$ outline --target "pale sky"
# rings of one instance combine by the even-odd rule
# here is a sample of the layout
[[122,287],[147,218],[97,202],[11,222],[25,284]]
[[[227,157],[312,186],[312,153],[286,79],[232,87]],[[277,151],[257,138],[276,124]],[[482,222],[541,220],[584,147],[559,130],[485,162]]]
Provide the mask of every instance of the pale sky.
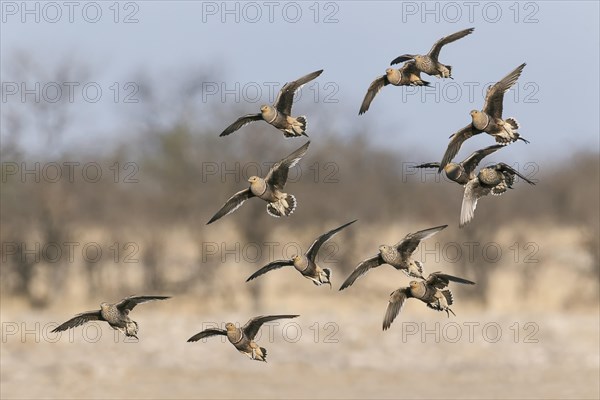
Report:
[[[1,2],[2,108],[21,107],[21,93],[7,95],[6,90],[15,88],[9,72],[14,53],[24,50],[49,72],[69,58],[92,67],[88,78],[82,75],[80,85],[74,90],[75,127],[69,134],[69,143],[85,146],[111,137],[116,139],[139,105],[121,102],[129,90],[123,86],[141,73],[160,78],[160,92],[178,96],[177,75],[206,69],[215,82],[202,82],[218,92],[200,101],[199,108],[221,104],[221,84],[241,95],[238,107],[255,113],[261,103],[269,102],[269,84],[287,82],[322,67],[325,71],[294,107],[298,114],[309,112],[315,95],[321,112],[310,124],[311,136],[318,136],[319,124],[335,123],[340,131],[363,127],[376,145],[416,152],[439,159],[450,135],[470,121],[469,110],[483,107],[485,85],[500,79],[521,63],[528,63],[515,89],[505,97],[504,117],[514,116],[521,124],[521,135],[532,144],[514,143],[509,158],[543,162],[548,156],[583,149],[599,149],[599,2],[503,2],[365,2],[201,2],[197,1],[73,2]],[[454,81],[422,75],[435,86],[429,91],[387,86],[378,94],[365,116],[356,115],[370,82],[384,73],[391,60],[402,53],[427,53],[435,41],[444,36],[472,26],[476,32],[441,49],[440,61],[453,66]],[[92,80],[103,90],[99,103],[87,102],[78,88]],[[459,153],[459,158],[480,147],[492,144],[491,138],[481,135]],[[33,129],[22,140],[36,152],[40,141]],[[114,82],[120,83],[119,102],[111,101],[115,93]],[[26,82],[29,88],[36,80],[47,84],[41,76]],[[7,135],[3,113],[2,137]],[[225,102],[234,102],[234,95],[228,95]],[[32,101],[34,95],[27,95],[26,102]],[[223,120],[223,128],[232,121]]]

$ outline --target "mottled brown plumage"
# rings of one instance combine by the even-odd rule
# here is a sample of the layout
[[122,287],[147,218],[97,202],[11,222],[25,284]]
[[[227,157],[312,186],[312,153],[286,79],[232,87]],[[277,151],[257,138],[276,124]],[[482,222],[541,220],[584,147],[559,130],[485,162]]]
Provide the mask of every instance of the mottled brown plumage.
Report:
[[391,65],[410,60],[414,60],[417,69],[427,74],[441,78],[451,78],[451,73],[452,67],[449,65],[445,65],[439,62],[438,58],[442,47],[445,45],[460,39],[470,34],[474,31],[474,28],[469,28],[449,35],[438,40],[433,46],[427,55],[421,55],[405,54],[392,60]]
[[282,88],[272,106],[266,105],[261,105],[261,112],[257,114],[248,114],[239,118],[223,131],[219,136],[226,136],[236,131],[242,127],[252,122],[263,120],[283,132],[285,137],[307,136],[306,131],[307,120],[305,116],[293,117],[291,115],[294,94],[300,87],[318,77],[324,70],[318,70],[300,78],[298,80],[286,83]]
[[[475,171],[476,168],[483,158],[490,154],[505,146],[499,145],[493,145],[474,152],[468,157],[460,163],[449,162],[443,169],[447,177],[453,181],[461,185],[465,185],[476,176]],[[414,168],[433,168],[440,169],[440,163],[432,162],[418,165]]]
[[355,219],[318,237],[312,244],[306,253],[302,255],[293,255],[290,260],[276,260],[264,266],[249,277],[246,281],[246,283],[270,271],[281,268],[285,266],[294,266],[296,270],[300,272],[303,276],[311,280],[315,285],[319,286],[323,284],[327,284],[331,287],[331,269],[327,268],[321,268],[316,261],[316,256],[321,246],[338,232],[356,221]]
[[206,329],[188,339],[188,342],[195,342],[204,338],[216,335],[220,335],[227,336],[228,340],[240,352],[247,355],[250,359],[260,361],[266,362],[267,350],[259,346],[254,342],[254,338],[264,323],[280,319],[289,319],[298,317],[298,315],[274,315],[270,316],[259,316],[248,321],[242,328],[238,328],[231,322],[226,323],[225,330],[219,329]]
[[390,68],[386,69],[386,74],[374,80],[369,87],[361,105],[359,112],[359,115],[364,114],[369,108],[372,101],[382,88],[390,84],[394,86],[429,86],[429,82],[422,80],[420,76],[420,70],[417,69],[414,62],[407,62],[399,69]]
[[446,311],[447,314],[451,313],[455,315],[449,306],[453,304],[453,297],[451,291],[445,288],[452,282],[473,285],[474,282],[461,278],[439,272],[435,272],[430,274],[427,278],[421,281],[411,281],[408,287],[398,289],[391,293],[383,322],[383,330],[387,330],[401,310],[404,303],[407,298],[415,298],[425,303],[430,308],[440,311]]
[[137,335],[139,328],[138,323],[130,319],[129,312],[137,305],[156,300],[164,300],[170,298],[169,296],[129,296],[118,303],[112,304],[104,302],[100,304],[100,310],[84,312],[76,315],[76,316],[55,328],[52,332],[59,332],[82,325],[87,322],[96,320],[105,321],[114,329],[122,332],[127,336],[131,336],[138,339]]
[[438,172],[445,168],[447,164],[451,162],[458,152],[463,142],[475,135],[485,132],[495,138],[496,142],[502,145],[506,145],[514,142],[518,140],[528,143],[517,131],[519,124],[514,118],[502,119],[504,93],[514,85],[520,76],[526,64],[523,63],[497,83],[488,88],[484,106],[482,111],[472,110],[470,113],[472,119],[471,123],[452,135],[450,137],[450,142],[439,166]]
[[482,168],[477,175],[466,184],[461,208],[460,223],[461,229],[473,219],[478,200],[482,197],[486,196],[491,193],[493,195],[501,195],[513,186],[515,175],[532,185],[536,184],[505,163],[499,163],[490,167]]
[[289,169],[296,165],[305,154],[311,141],[309,141],[298,149],[285,158],[273,165],[264,179],[253,175],[247,180],[250,184],[249,188],[240,191],[233,195],[212,218],[208,221],[207,225],[212,223],[225,216],[234,212],[249,198],[256,197],[267,202],[267,213],[274,217],[289,216],[295,210],[297,203],[295,196],[282,192],[287,180]]
[[399,242],[393,246],[383,245],[379,246],[379,254],[362,261],[355,269],[338,290],[342,290],[350,286],[359,278],[365,274],[371,269],[379,266],[383,264],[388,264],[412,277],[423,278],[423,266],[421,262],[412,259],[412,255],[421,241],[431,237],[448,226],[446,225],[435,227],[408,234]]

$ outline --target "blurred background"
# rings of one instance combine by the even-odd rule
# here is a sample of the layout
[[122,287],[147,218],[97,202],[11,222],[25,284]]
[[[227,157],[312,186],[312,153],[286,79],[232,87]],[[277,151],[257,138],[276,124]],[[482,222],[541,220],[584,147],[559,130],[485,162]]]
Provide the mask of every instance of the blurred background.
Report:
[[[58,3],[2,1],[1,38],[1,270],[1,398],[599,398],[599,300],[600,258],[599,73],[598,2],[458,3],[426,2],[88,2]],[[483,105],[485,89],[524,61],[528,63],[516,87],[505,96],[503,115],[516,117],[529,144],[515,143],[486,158],[481,165],[505,161],[537,184],[533,187],[520,179],[506,195],[481,199],[471,225],[458,229],[463,188],[432,171],[414,169],[416,164],[441,160],[450,135],[471,121],[468,112]],[[232,194],[246,187],[249,175],[265,175],[271,165],[302,145],[306,139],[287,139],[264,122],[256,122],[225,138],[217,135],[240,115],[257,112],[262,103],[272,103],[281,85],[322,67],[325,72],[298,93],[292,114],[308,116],[309,152],[291,172],[286,188],[300,203],[290,218],[277,219],[267,216],[263,202],[250,200],[236,212],[207,227],[206,222]],[[456,316],[449,319],[410,299],[388,332],[380,329],[390,292],[409,283],[407,276],[385,265],[369,273],[344,292],[336,290],[360,261],[375,254],[380,244],[394,244],[408,233],[443,224],[450,226],[418,247],[414,257],[424,262],[426,273],[440,270],[478,282],[474,287],[453,287]],[[368,86],[401,53],[426,53],[438,38],[474,25],[475,33],[443,48],[440,61],[453,66],[454,81],[424,76],[433,88],[384,87],[364,116],[356,114]],[[139,306],[132,314],[141,327],[139,343],[128,342],[104,324],[92,324],[58,335],[49,332],[73,315],[132,294],[173,295],[169,301]],[[254,315],[300,313],[299,319],[263,328],[259,343],[270,351],[267,365],[250,361],[218,337],[192,345],[185,340],[205,327],[230,321],[243,324]],[[355,218],[358,222],[339,233],[320,251],[318,262],[333,269],[333,288],[316,287],[291,268],[278,270],[245,284],[246,277],[266,263],[306,250],[317,236]],[[490,136],[467,140],[457,159],[493,143]]]

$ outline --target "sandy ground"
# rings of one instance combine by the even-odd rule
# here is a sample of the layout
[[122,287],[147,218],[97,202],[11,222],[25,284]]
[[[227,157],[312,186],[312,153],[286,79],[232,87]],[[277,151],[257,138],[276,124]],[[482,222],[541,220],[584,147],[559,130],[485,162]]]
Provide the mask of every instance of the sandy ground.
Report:
[[[56,309],[42,311],[2,309],[1,394],[2,399],[52,398],[290,398],[599,398],[599,320],[597,311],[584,313],[496,314],[463,308],[457,316],[449,319],[442,313],[433,312],[417,302],[408,303],[389,331],[381,332],[381,323],[385,304],[355,301],[350,309],[311,310],[295,320],[264,327],[257,342],[268,349],[268,364],[252,361],[216,336],[204,343],[186,343],[187,338],[202,329],[204,324],[222,322],[223,314],[202,314],[179,308],[173,298],[171,304],[140,305],[133,315],[140,325],[140,342],[126,342],[106,325],[85,325],[58,337],[48,332],[71,315]],[[243,324],[252,311],[225,314],[225,318]]]

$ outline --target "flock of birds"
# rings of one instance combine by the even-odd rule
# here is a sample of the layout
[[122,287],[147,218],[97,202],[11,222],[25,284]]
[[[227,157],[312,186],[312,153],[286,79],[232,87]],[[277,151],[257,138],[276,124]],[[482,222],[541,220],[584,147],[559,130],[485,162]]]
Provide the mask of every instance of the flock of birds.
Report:
[[[531,185],[535,184],[506,164],[500,163],[475,171],[482,159],[508,144],[519,140],[528,143],[517,131],[519,125],[515,119],[502,117],[504,93],[516,83],[526,64],[523,63],[499,81],[488,88],[483,109],[470,111],[471,122],[450,137],[450,142],[441,162],[420,164],[416,168],[437,168],[439,174],[444,171],[448,178],[465,187],[459,226],[463,227],[473,219],[477,201],[488,194],[501,195],[513,186],[516,175]],[[383,330],[388,330],[408,298],[418,299],[432,309],[455,315],[450,307],[454,302],[452,293],[448,288],[450,282],[473,286],[473,281],[435,271],[426,277],[423,273],[423,262],[411,258],[419,244],[447,227],[443,225],[408,234],[395,245],[380,245],[378,253],[360,262],[340,287],[340,291],[352,286],[355,281],[372,269],[387,263],[415,280],[391,293],[383,322]],[[274,217],[285,217],[293,213],[298,203],[295,196],[284,192],[289,169],[295,166],[306,153],[310,145],[309,141],[272,166],[265,177],[253,176],[248,179],[249,186],[230,197],[216,214],[208,221],[208,225],[237,210],[246,200],[255,197],[265,201],[267,213]],[[386,85],[403,86],[428,86],[429,82],[421,80],[421,73],[442,78],[451,78],[452,67],[441,63],[438,59],[441,48],[472,33],[475,28],[469,28],[439,39],[426,55],[404,54],[394,59],[390,65],[404,63],[400,69],[387,68],[386,74],[374,80],[369,87],[359,110],[359,115],[367,111],[378,92]],[[263,120],[281,131],[286,138],[306,136],[307,117],[303,116],[293,117],[291,113],[294,95],[301,86],[317,78],[324,70],[319,70],[283,85],[273,105],[261,105],[260,113],[244,115],[227,127],[219,136],[226,136],[253,122]],[[64,331],[94,320],[105,321],[114,329],[137,339],[139,325],[128,316],[136,305],[156,300],[166,300],[169,296],[130,296],[115,304],[102,303],[99,310],[81,313],[57,327],[52,332]],[[303,276],[318,286],[325,284],[331,286],[332,270],[318,265],[316,257],[321,247],[336,234],[357,221],[353,220],[327,232],[316,239],[304,254],[293,256],[289,259],[270,262],[251,275],[245,282],[253,280],[271,271],[291,265]],[[266,361],[267,350],[255,343],[254,338],[263,324],[274,320],[294,318],[299,315],[272,315],[253,318],[240,328],[228,321],[224,329],[206,329],[191,337],[187,342],[194,342],[215,335],[225,335],[236,349],[254,360]],[[474,152],[460,163],[451,162],[466,139],[484,132],[492,136],[497,144]]]

